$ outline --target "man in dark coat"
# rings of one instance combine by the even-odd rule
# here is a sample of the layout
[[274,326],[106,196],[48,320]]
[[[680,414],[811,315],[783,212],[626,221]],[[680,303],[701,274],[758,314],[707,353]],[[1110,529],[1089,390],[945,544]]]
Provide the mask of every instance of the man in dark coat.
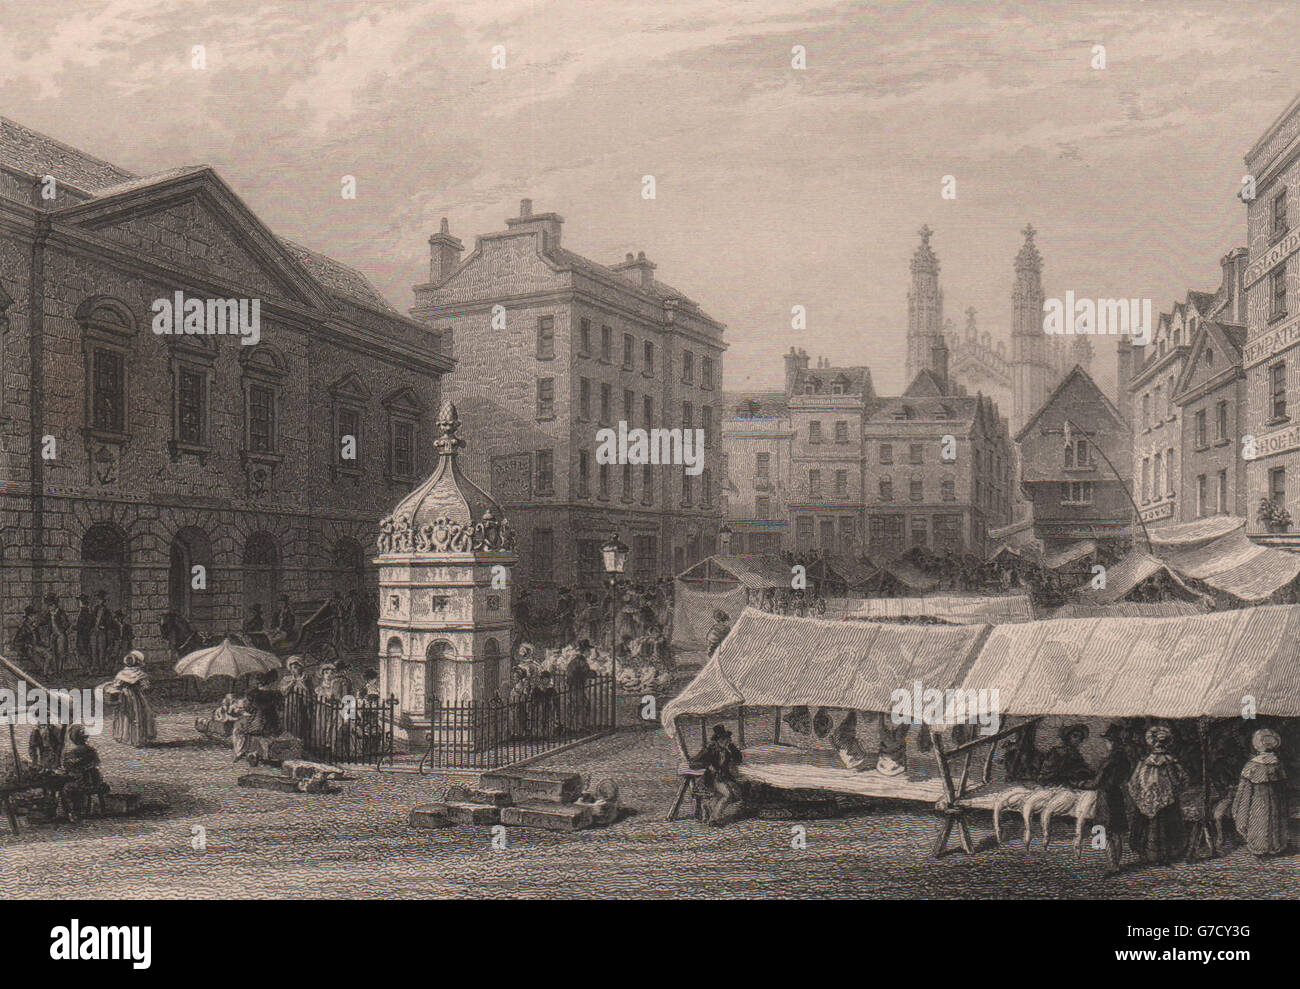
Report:
[[1126,786],[1134,767],[1126,741],[1127,733],[1121,724],[1112,723],[1100,737],[1108,744],[1107,753],[1093,778],[1085,787],[1097,791],[1098,798],[1093,818],[1094,823],[1102,827],[1112,868],[1118,868],[1122,854],[1123,837],[1128,831],[1127,799]]
[[102,589],[97,592],[97,598],[92,615],[91,650],[94,671],[105,672],[112,668],[118,658],[111,654],[111,645],[115,626],[111,609],[108,603],[106,592]]
[[1062,742],[1047,752],[1040,768],[1038,781],[1041,785],[1076,787],[1082,785],[1093,778],[1093,772],[1080,752],[1079,747],[1088,736],[1089,728],[1082,723],[1062,726],[1058,731]]
[[89,669],[91,660],[91,642],[93,630],[93,613],[89,597],[83,593],[77,596],[78,609],[74,617],[75,638],[78,661],[78,666]]
[[70,623],[55,594],[51,592],[45,596],[46,611],[42,618],[42,630],[45,636],[46,645],[50,652],[50,668],[45,672],[59,674],[63,672],[68,652],[68,632]]
[[730,732],[724,725],[714,725],[710,742],[689,762],[692,768],[705,770],[702,780],[703,786],[715,794],[708,804],[710,826],[722,826],[739,818],[744,810],[744,786],[735,772],[742,760],[741,751],[734,743]]

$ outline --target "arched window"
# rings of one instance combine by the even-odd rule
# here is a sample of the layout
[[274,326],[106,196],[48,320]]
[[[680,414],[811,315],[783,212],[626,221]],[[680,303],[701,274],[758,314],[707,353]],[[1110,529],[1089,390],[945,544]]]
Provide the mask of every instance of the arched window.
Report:
[[281,440],[279,426],[282,384],[288,370],[285,360],[275,349],[264,343],[253,347],[243,348],[248,353],[241,353],[240,360],[243,370],[244,424],[244,451],[259,461],[278,461],[281,451]]
[[501,681],[501,658],[499,644],[495,638],[488,638],[484,643],[483,649],[484,661],[483,692],[481,696],[485,699],[491,699],[498,691]]
[[424,673],[427,678],[425,695],[428,702],[456,703],[460,698],[457,681],[457,668],[460,664],[455,661],[456,651],[452,644],[444,640],[438,640],[429,644],[426,650],[426,661]]
[[390,658],[401,659],[404,655],[404,646],[401,638],[397,636],[393,636],[388,639],[386,646],[386,655]]
[[264,619],[269,623],[274,613],[280,592],[280,556],[277,543],[273,536],[264,532],[256,532],[249,535],[245,542],[242,559],[244,608],[246,614],[254,604],[261,605]]
[[86,300],[78,307],[75,316],[81,329],[85,372],[85,424],[89,435],[98,441],[122,444],[128,440],[129,406],[129,360],[137,324],[129,308],[119,300],[104,296],[96,296]]
[[125,535],[115,524],[105,522],[93,525],[86,531],[81,544],[81,567],[80,578],[81,592],[89,597],[93,604],[98,598],[99,592],[104,591],[107,605],[114,610],[123,610],[129,614],[130,594],[129,560]]

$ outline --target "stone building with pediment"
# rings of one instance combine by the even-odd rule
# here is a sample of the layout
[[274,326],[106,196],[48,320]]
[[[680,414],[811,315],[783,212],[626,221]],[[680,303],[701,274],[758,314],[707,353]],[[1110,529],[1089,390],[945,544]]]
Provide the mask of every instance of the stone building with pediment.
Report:
[[[335,589],[375,594],[375,532],[381,513],[434,467],[433,419],[440,401],[440,378],[454,366],[425,327],[395,311],[357,270],[273,234],[211,167],[197,166],[139,176],[0,117],[0,546],[0,605],[7,651],[24,607],[53,591],[71,616],[78,594],[105,590],[111,607],[124,610],[150,662],[168,659],[158,624],[167,610],[183,613],[205,635],[238,629],[255,602],[269,616],[282,593],[303,613]],[[259,342],[249,347],[237,335],[155,333],[156,304],[179,293],[194,300],[258,300]]]

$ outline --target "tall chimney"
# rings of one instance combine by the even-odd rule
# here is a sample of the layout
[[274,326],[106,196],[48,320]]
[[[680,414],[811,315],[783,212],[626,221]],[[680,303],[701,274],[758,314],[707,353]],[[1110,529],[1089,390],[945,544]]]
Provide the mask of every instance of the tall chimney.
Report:
[[441,220],[439,233],[429,238],[430,252],[430,273],[429,282],[434,285],[441,284],[452,274],[459,265],[464,243],[449,233],[449,222],[444,216]]
[[635,284],[643,288],[648,288],[655,282],[653,273],[658,266],[647,258],[644,251],[640,251],[635,257],[630,252],[626,254],[625,261],[612,266],[612,270],[619,272]]
[[939,383],[944,394],[948,394],[948,360],[949,352],[943,337],[939,336],[931,349],[931,371]]
[[542,250],[551,250],[559,248],[561,239],[561,228],[564,221],[562,217],[553,212],[533,214],[533,200],[526,198],[520,200],[520,209],[518,217],[507,218],[506,223],[508,229],[513,233],[540,232],[543,240]]
[[799,371],[808,369],[809,363],[809,355],[803,350],[797,350],[792,346],[788,354],[784,355],[785,375],[785,389],[787,396],[793,394],[798,378]]
[[1219,302],[1222,307],[1219,316],[1223,321],[1244,325],[1246,320],[1244,275],[1249,253],[1247,248],[1239,247],[1227,253],[1221,258],[1222,282],[1219,292]]
[[1132,411],[1132,397],[1130,391],[1130,384],[1132,380],[1134,367],[1134,348],[1128,337],[1120,336],[1117,346],[1117,379],[1118,399],[1117,406],[1121,414],[1130,427],[1134,426]]

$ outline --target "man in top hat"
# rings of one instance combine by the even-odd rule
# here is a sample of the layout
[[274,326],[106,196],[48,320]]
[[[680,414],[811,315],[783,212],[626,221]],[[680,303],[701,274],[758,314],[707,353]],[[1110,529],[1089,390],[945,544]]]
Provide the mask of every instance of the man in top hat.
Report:
[[296,627],[296,618],[288,595],[282,594],[279,599],[279,604],[269,636],[273,647],[287,644],[294,640],[294,634]]
[[690,761],[691,768],[705,769],[701,784],[715,794],[708,803],[708,822],[714,826],[722,826],[739,818],[744,810],[744,788],[735,770],[742,761],[742,753],[733,741],[731,732],[723,725],[719,724],[712,729],[711,741]]
[[27,665],[36,664],[42,672],[51,665],[52,653],[41,640],[41,629],[38,609],[34,606],[29,605],[24,608],[24,616],[18,627],[12,640],[13,647],[18,657]]
[[42,627],[46,640],[46,645],[50,652],[51,663],[47,673],[59,674],[63,672],[68,653],[68,631],[70,627],[69,619],[59,603],[57,597],[52,591],[45,595],[46,610],[42,618]]
[[1078,748],[1088,736],[1089,730],[1085,724],[1063,724],[1058,731],[1061,742],[1046,753],[1039,771],[1039,783],[1046,786],[1062,786],[1073,787],[1082,786],[1093,778],[1094,774]]
[[1131,825],[1131,838],[1134,849],[1145,862],[1154,859],[1158,864],[1168,864],[1182,851],[1185,839],[1183,820],[1179,798],[1188,785],[1188,776],[1170,750],[1173,734],[1166,725],[1155,725],[1146,732],[1147,754],[1136,767],[1127,787],[1135,812]]
[[1107,744],[1107,752],[1095,775],[1085,788],[1097,790],[1098,798],[1092,821],[1103,828],[1106,847],[1109,854],[1112,868],[1118,868],[1121,859],[1123,837],[1128,831],[1125,787],[1133,771],[1133,763],[1127,743],[1127,731],[1118,723],[1111,723],[1100,737]]

